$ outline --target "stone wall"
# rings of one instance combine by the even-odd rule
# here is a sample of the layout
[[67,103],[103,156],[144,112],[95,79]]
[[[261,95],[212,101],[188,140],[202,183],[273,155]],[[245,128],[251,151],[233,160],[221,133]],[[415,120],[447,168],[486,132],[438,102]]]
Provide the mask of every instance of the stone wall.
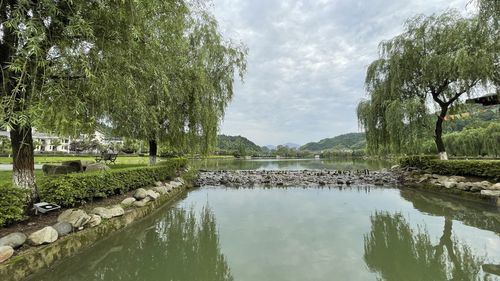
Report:
[[179,197],[187,191],[185,185],[179,185],[170,192],[166,193],[154,200],[150,201],[142,207],[129,209],[121,216],[111,218],[94,227],[82,230],[63,237],[50,244],[30,248],[13,257],[0,265],[0,276],[2,281],[13,281],[22,280],[35,273],[49,268],[59,261],[72,256],[84,249],[90,247],[96,242],[107,237],[114,232],[124,228],[154,212],[160,207],[175,201]]

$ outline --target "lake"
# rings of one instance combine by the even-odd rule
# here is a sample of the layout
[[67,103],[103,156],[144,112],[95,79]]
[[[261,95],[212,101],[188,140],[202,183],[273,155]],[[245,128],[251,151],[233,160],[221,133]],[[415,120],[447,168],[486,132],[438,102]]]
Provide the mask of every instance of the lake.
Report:
[[[187,281],[202,280],[207,281],[238,280],[242,281],[329,280],[500,280],[500,244],[500,216],[497,208],[412,190],[391,187],[305,188],[299,186],[290,188],[236,188],[216,186],[204,186],[186,193],[182,199],[171,205],[165,206],[154,214],[98,243],[93,247],[72,258],[67,259],[48,271],[33,277],[29,280],[86,280],[170,280]],[[261,161],[238,162],[237,167],[261,169],[310,169],[316,168],[338,169],[349,166],[370,167],[376,164],[310,160],[309,161]],[[229,169],[233,164],[226,163],[216,168]]]

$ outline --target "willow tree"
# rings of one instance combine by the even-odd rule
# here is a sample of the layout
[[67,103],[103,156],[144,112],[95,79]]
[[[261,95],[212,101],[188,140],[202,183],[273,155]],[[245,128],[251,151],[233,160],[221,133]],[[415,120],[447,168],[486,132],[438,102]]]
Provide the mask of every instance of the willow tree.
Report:
[[0,2],[0,50],[1,84],[0,91],[2,107],[0,120],[2,128],[10,130],[13,160],[13,182],[15,186],[30,189],[30,200],[36,200],[32,130],[33,125],[52,128],[53,130],[91,127],[95,122],[99,108],[93,85],[94,62],[101,59],[101,50],[96,47],[99,40],[113,40],[117,30],[109,29],[109,24],[113,23],[119,16],[124,3],[111,1],[32,1],[9,0]]
[[235,46],[223,40],[218,28],[216,20],[207,11],[179,0],[165,2],[151,1],[151,5],[136,4],[134,15],[138,18],[133,28],[140,31],[138,37],[132,39],[134,48],[125,54],[127,60],[123,65],[119,63],[116,70],[103,73],[103,79],[115,81],[111,93],[114,97],[108,107],[108,117],[117,134],[148,141],[151,165],[155,165],[158,143],[161,142],[179,150],[190,149],[201,149],[206,152],[214,143],[218,126],[227,105],[233,94],[233,84],[236,71],[242,76],[245,70],[245,48]]
[[461,97],[471,93],[485,83],[495,70],[494,63],[494,55],[491,51],[491,41],[487,30],[481,27],[477,18],[461,18],[457,12],[452,11],[427,17],[420,16],[408,21],[405,25],[404,33],[380,44],[380,57],[367,68],[366,87],[370,96],[369,100],[361,102],[358,107],[358,117],[367,134],[368,147],[372,152],[377,149],[384,148],[391,152],[408,152],[420,138],[428,133],[428,117],[433,108],[428,108],[432,102],[437,109],[434,130],[434,140],[441,159],[448,159],[442,137],[444,118],[452,107],[459,103]]

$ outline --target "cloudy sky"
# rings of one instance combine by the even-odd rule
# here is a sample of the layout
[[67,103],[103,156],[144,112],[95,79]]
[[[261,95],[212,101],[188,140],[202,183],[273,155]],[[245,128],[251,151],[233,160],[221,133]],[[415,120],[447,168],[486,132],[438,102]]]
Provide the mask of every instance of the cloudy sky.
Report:
[[366,95],[363,84],[366,67],[377,57],[377,48],[380,41],[394,36],[401,32],[406,19],[418,14],[433,14],[453,7],[464,13],[473,12],[473,7],[467,4],[469,0],[257,0],[213,0],[213,10],[225,36],[244,43],[249,49],[248,70],[244,83],[238,83],[235,90],[235,98],[229,107],[221,129],[224,134],[245,136],[260,145],[279,144],[290,142],[302,144],[345,133],[359,131],[355,110],[358,102]]

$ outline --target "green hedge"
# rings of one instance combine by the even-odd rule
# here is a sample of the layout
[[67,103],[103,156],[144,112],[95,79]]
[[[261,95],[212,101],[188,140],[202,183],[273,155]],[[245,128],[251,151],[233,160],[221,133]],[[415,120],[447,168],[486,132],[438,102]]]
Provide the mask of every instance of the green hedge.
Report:
[[415,167],[424,170],[428,170],[432,173],[446,175],[472,176],[500,180],[500,160],[452,160],[442,161],[429,156],[413,156],[400,159],[400,163],[402,167]]
[[142,167],[86,173],[78,173],[65,175],[61,176],[47,177],[39,181],[38,188],[40,199],[44,201],[58,204],[66,207],[84,203],[95,198],[102,198],[117,194],[121,194],[131,190],[150,185],[157,181],[161,181],[166,180],[175,176],[177,170],[187,165],[187,159],[173,159],[168,161],[163,162],[159,165],[152,167]]
[[19,188],[15,188],[10,185],[4,185],[0,187],[0,227],[24,219],[24,213],[26,208],[26,204],[25,199],[27,195],[27,191]]

